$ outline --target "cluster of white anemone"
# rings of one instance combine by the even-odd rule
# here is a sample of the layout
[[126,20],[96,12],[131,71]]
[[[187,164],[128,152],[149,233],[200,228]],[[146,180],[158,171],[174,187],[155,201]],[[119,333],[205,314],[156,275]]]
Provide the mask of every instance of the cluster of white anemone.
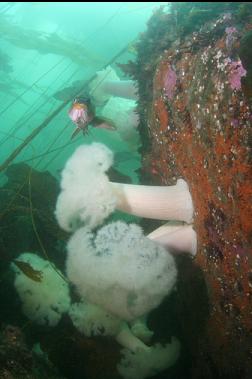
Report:
[[59,225],[66,230],[72,232],[82,225],[88,226],[92,229],[102,224],[107,217],[117,209],[136,216],[159,220],[180,221],[180,224],[166,224],[149,234],[149,238],[161,244],[172,251],[181,252],[188,252],[195,256],[197,247],[196,234],[192,226],[193,214],[193,204],[187,183],[180,178],[175,186],[150,186],[116,183],[110,182],[106,173],[113,163],[113,153],[104,145],[100,143],[93,144],[80,146],[68,160],[62,173],[61,190],[56,207],[56,215]]
[[146,236],[138,225],[125,223],[121,221],[113,222],[97,229],[111,213],[118,209],[139,216],[157,219],[191,222],[193,214],[192,200],[186,183],[180,179],[175,186],[162,187],[121,184],[110,182],[106,172],[113,163],[113,154],[105,145],[94,143],[79,147],[68,161],[62,173],[61,190],[57,201],[55,214],[59,224],[62,228],[73,233],[67,245],[68,254],[66,264],[66,271],[69,281],[74,284],[82,301],[71,305],[68,285],[53,265],[32,254],[24,254],[18,259],[29,264],[33,269],[42,273],[42,279],[36,283],[16,267],[16,275],[15,285],[23,302],[24,313],[31,319],[41,324],[56,325],[62,314],[67,312],[76,328],[82,333],[88,336],[96,335],[113,336],[123,347],[121,360],[117,367],[120,374],[127,379],[143,379],[169,367],[177,361],[180,349],[180,342],[173,336],[171,342],[163,346],[159,344],[148,346],[153,333],[146,325],[146,317],[151,310],[157,307],[174,288],[177,276],[175,261],[169,250],[196,253],[196,237],[191,224],[175,225],[165,225]]
[[39,280],[34,281],[33,276],[29,277],[19,266],[13,265],[16,272],[15,286],[23,303],[23,311],[28,318],[40,324],[56,325],[64,313],[68,313],[74,325],[79,331],[87,336],[112,336],[123,348],[122,353],[123,357],[117,367],[120,374],[127,379],[143,379],[156,373],[174,364],[179,356],[180,343],[174,336],[170,343],[163,346],[156,344],[152,346],[148,345],[153,332],[148,329],[145,317],[149,311],[159,305],[163,298],[171,292],[176,282],[177,274],[174,258],[161,246],[144,236],[142,230],[138,225],[125,223],[118,221],[104,226],[94,233],[87,227],[80,227],[71,237],[67,247],[68,253],[66,268],[68,280],[75,285],[82,300],[78,303],[71,304],[68,284],[64,279],[62,274],[48,261],[42,259],[35,254],[27,253],[23,254],[18,258],[19,262],[27,263],[32,270],[40,274]]
[[[104,144],[81,145],[69,159],[62,173],[61,192],[58,198],[55,214],[59,224],[62,228],[73,233],[68,245],[67,272],[68,278],[76,287],[83,300],[81,304],[74,304],[71,308],[70,315],[75,326],[86,335],[112,335],[124,347],[123,358],[118,366],[119,373],[126,379],[139,379],[151,376],[175,363],[179,355],[180,343],[174,336],[169,344],[162,346],[157,344],[152,346],[147,345],[152,334],[145,322],[139,321],[152,309],[158,306],[161,302],[172,290],[176,282],[177,272],[174,259],[169,251],[196,253],[196,235],[192,227],[193,209],[192,201],[187,184],[181,179],[173,186],[150,186],[123,184],[110,182],[106,173],[113,163],[113,154]],[[128,225],[119,221],[104,226],[94,233],[93,230],[103,224],[107,217],[117,209],[137,216],[155,219],[179,221],[183,223],[172,225],[164,225],[146,236],[138,225]]]
[[[177,361],[180,350],[180,344],[177,338],[172,337],[171,342],[163,347],[159,344],[149,345],[153,332],[147,328],[146,318],[150,310],[154,309],[174,288],[177,276],[175,261],[170,252],[187,252],[195,256],[197,245],[196,235],[192,227],[193,207],[191,196],[186,182],[180,178],[175,186],[149,186],[125,184],[110,182],[106,173],[113,163],[113,153],[102,143],[79,146],[67,162],[62,174],[61,191],[57,201],[55,215],[60,226],[65,230],[73,233],[67,245],[68,254],[66,265],[66,271],[69,281],[74,284],[81,298],[81,302],[70,305],[69,287],[61,278],[54,281],[61,290],[52,292],[52,272],[59,277],[55,269],[51,270],[50,264],[28,256],[28,261],[34,268],[43,272],[42,281],[35,286],[37,292],[27,297],[34,282],[17,269],[16,287],[24,303],[23,309],[28,317],[40,323],[56,324],[63,313],[67,311],[76,328],[87,336],[97,335],[112,336],[123,346],[122,358],[117,368],[122,377],[126,379],[144,379],[171,366]],[[108,100],[111,94],[135,100],[137,96],[135,84],[130,81],[121,82],[116,76],[105,79],[107,73],[101,72],[103,85],[99,85],[99,77],[92,84],[92,92],[95,102]],[[142,229],[137,225],[119,221],[108,224],[96,230],[115,209],[141,217],[180,222],[173,224],[169,223],[144,236]],[[50,299],[44,307],[43,299]],[[56,295],[48,298],[46,292]],[[58,304],[56,314],[54,304]]]
[[138,91],[134,81],[130,80],[121,80],[111,66],[109,66],[105,69],[97,72],[95,79],[89,84],[89,91],[93,104],[98,107],[102,107],[100,115],[105,118],[113,120],[113,123],[116,127],[116,131],[121,139],[127,143],[130,150],[135,152],[140,142],[139,134],[137,129],[139,122],[139,118],[136,109],[137,105],[136,101],[138,97]]

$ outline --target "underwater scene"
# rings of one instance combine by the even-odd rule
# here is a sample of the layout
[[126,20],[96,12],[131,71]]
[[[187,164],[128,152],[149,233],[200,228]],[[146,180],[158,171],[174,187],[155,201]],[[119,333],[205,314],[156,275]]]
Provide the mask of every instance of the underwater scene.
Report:
[[252,53],[252,2],[0,2],[0,359],[0,379],[252,379]]

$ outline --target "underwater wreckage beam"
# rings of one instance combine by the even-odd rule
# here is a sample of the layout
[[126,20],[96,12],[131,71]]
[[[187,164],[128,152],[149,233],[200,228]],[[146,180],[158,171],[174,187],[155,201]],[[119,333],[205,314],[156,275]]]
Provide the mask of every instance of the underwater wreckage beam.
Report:
[[[33,130],[30,134],[9,156],[0,166],[0,172],[4,171],[9,165],[21,152],[42,130],[46,128],[49,124],[61,111],[63,109],[67,106],[68,103],[72,101],[72,98],[78,96],[96,76],[96,72],[91,78],[89,78],[83,87],[80,89],[78,91],[75,95],[70,98],[62,103],[59,107],[55,109],[56,110],[50,114],[38,127]],[[128,49],[129,44],[128,44],[122,49],[108,62],[106,64],[102,69],[103,69],[110,65]]]

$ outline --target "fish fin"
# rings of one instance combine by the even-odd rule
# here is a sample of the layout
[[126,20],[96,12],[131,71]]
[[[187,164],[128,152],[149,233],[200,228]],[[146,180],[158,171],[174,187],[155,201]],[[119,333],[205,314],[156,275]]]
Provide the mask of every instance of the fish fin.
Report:
[[71,141],[74,137],[75,139],[75,137],[81,130],[78,126],[74,131],[71,136]]
[[92,122],[93,127],[102,128],[110,130],[115,130],[117,129],[115,125],[111,119],[98,117],[97,116],[92,120],[91,124]]
[[89,133],[88,127],[84,127],[86,128],[82,129],[83,135],[84,136],[88,135]]

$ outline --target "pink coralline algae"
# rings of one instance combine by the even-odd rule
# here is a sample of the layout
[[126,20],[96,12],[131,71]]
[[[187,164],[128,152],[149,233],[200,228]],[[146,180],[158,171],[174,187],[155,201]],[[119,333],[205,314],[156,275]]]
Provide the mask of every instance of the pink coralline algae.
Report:
[[229,82],[232,89],[240,90],[241,88],[241,77],[242,77],[246,76],[247,72],[244,68],[241,61],[231,61],[229,58],[228,61],[229,71],[228,78]]
[[164,88],[165,94],[170,100],[173,98],[175,90],[177,78],[176,72],[169,66],[169,67],[165,76],[164,81]]

